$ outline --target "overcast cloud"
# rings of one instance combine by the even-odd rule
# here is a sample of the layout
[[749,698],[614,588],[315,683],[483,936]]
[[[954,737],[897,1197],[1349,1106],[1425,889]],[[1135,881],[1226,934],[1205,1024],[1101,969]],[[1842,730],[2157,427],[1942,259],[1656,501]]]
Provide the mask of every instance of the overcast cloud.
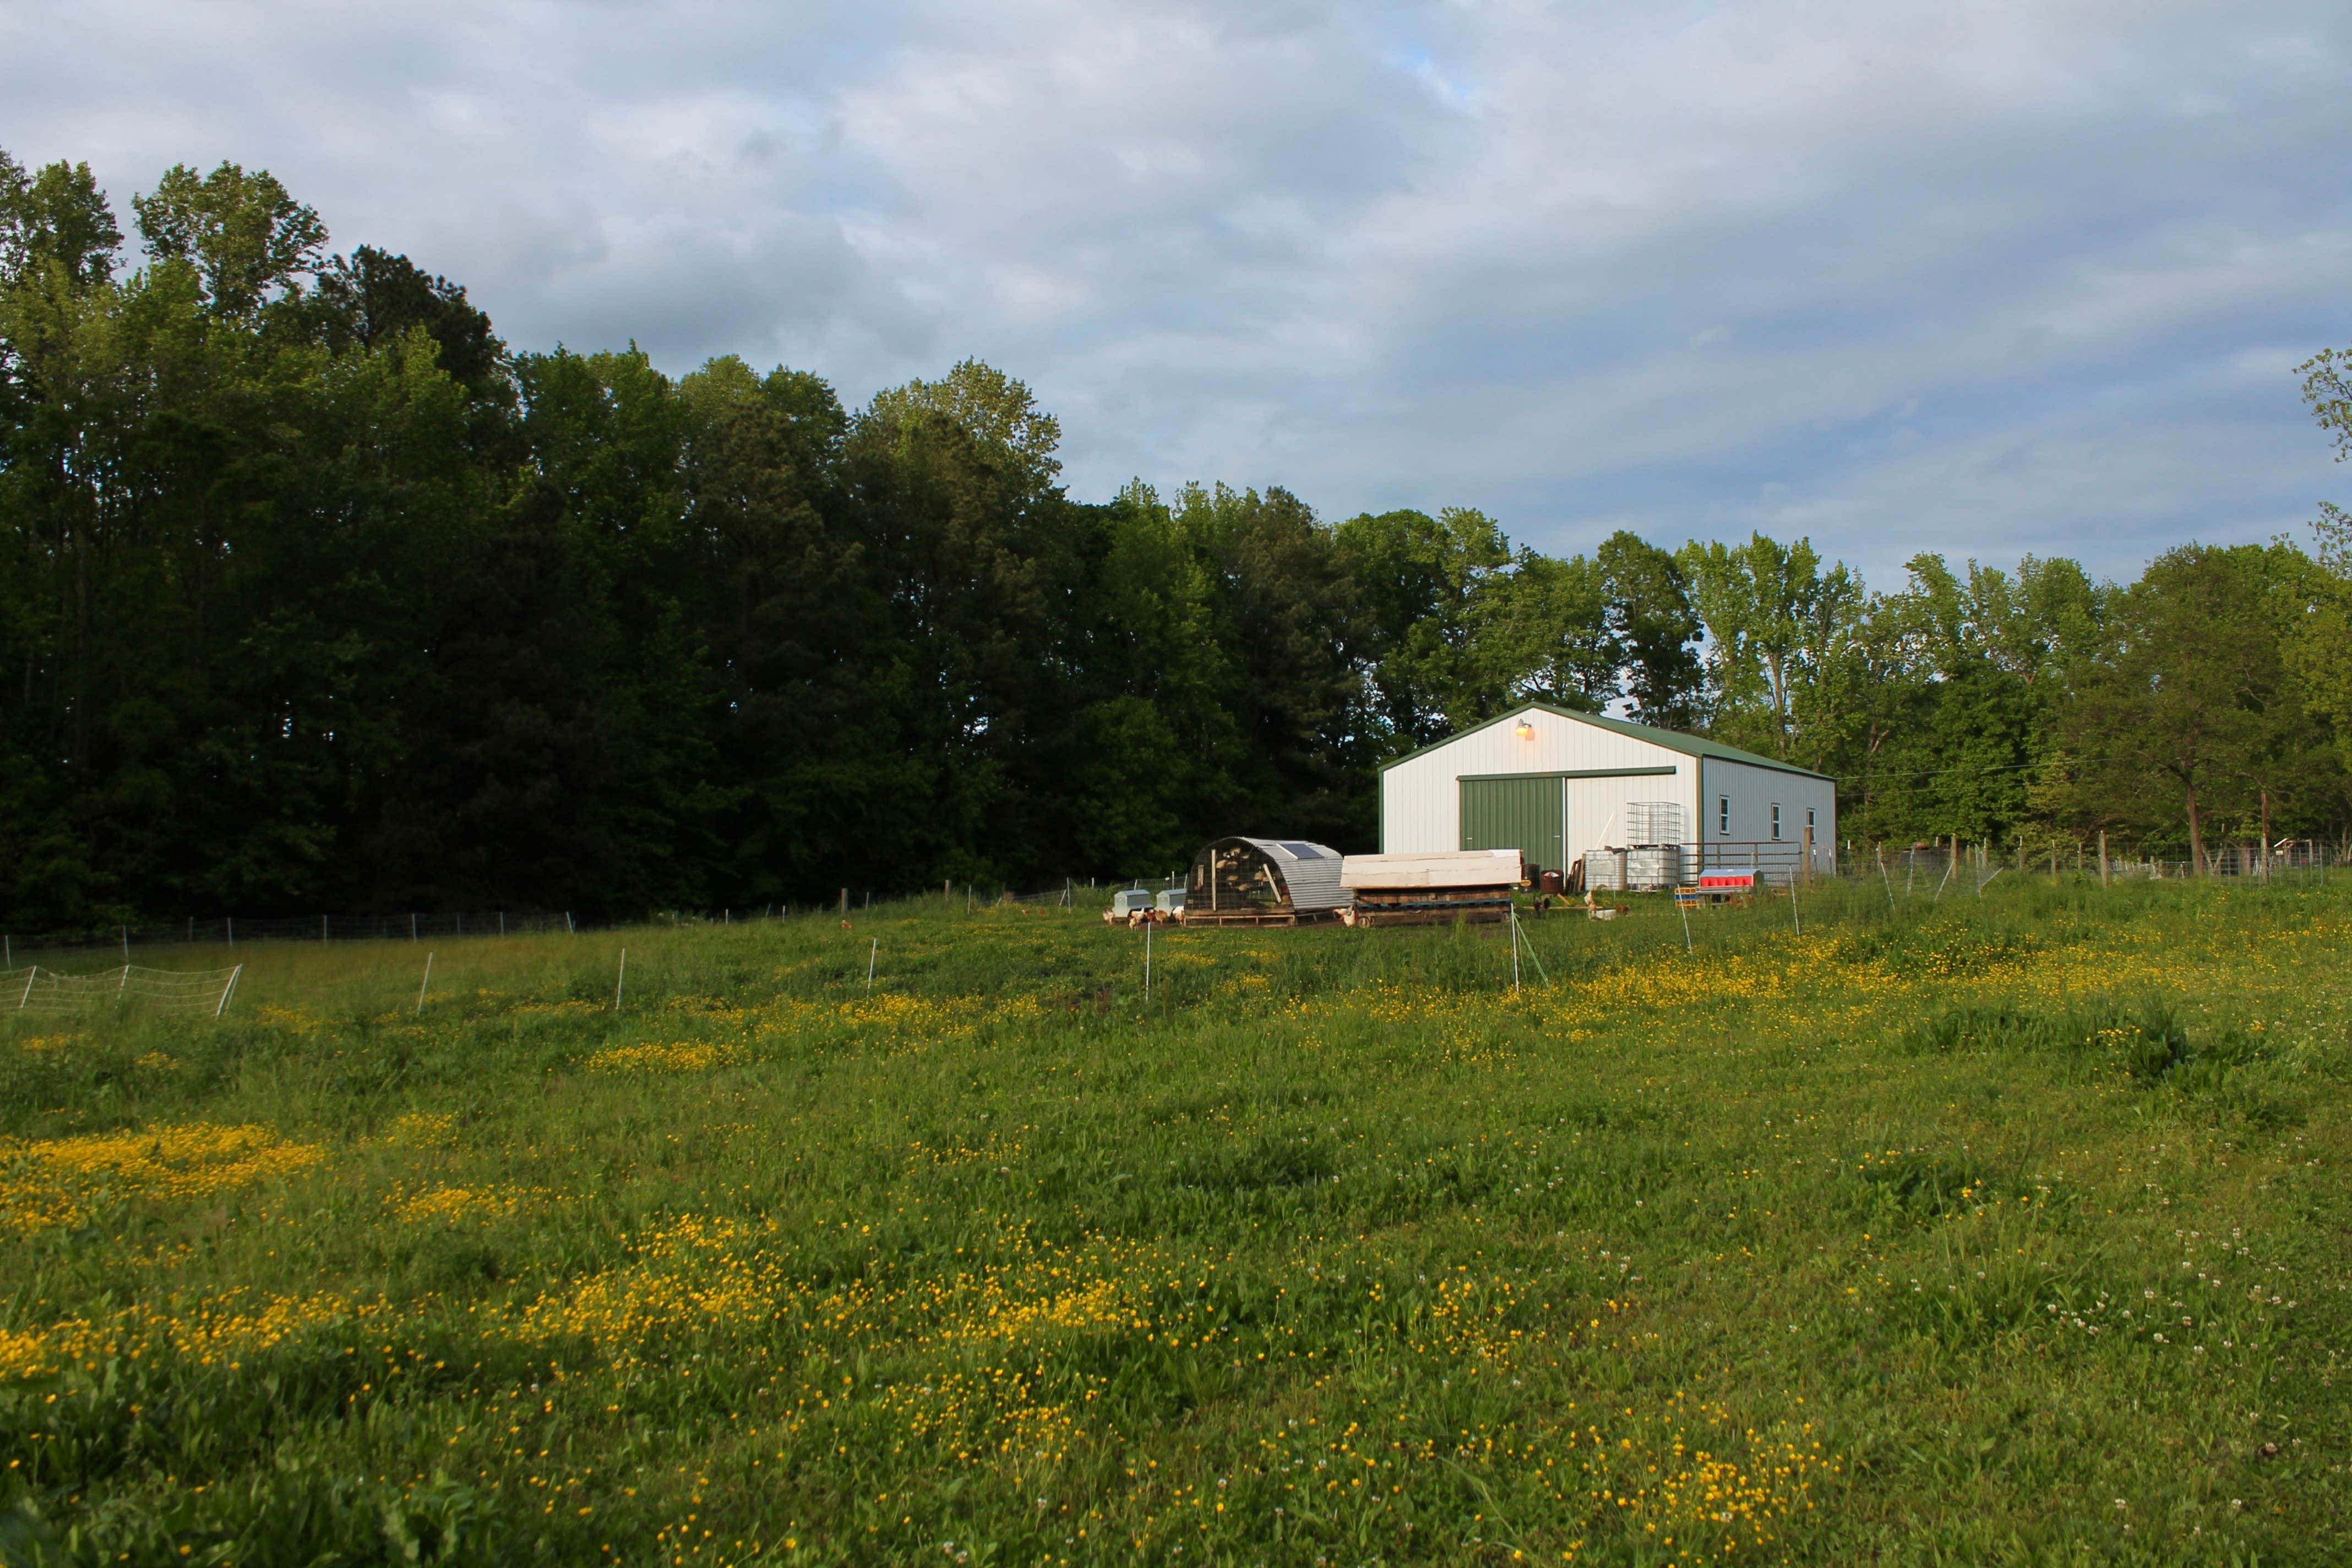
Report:
[[1908,553],[2072,553],[2120,576],[2181,539],[2237,542],[2292,530],[2352,486],[2299,404],[2291,367],[2321,345],[2352,343],[2352,6],[2290,0],[2168,5],[2161,0],[1767,0],[1748,5],[1122,5],[1114,0],[941,4],[205,4],[192,0],[8,0],[0,5],[0,142],[26,162],[88,158],[122,211],[173,161],[268,167],[326,217],[340,247],[373,242],[461,280],[517,347],[642,345],[672,372],[725,352],[819,372],[850,400],[974,354],[1025,378],[1061,419],[1073,493],[1100,500],[1130,477],[1289,486],[1328,517],[1393,506],[1478,505],[1526,542],[1565,552],[1625,525],[1659,541],[1801,532],[1892,587]]

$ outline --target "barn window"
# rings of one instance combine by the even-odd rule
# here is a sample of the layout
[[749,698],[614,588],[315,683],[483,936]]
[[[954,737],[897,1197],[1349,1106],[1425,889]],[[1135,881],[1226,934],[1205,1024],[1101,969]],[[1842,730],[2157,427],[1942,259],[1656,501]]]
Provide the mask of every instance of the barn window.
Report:
[[1719,837],[1728,837],[1730,830],[1729,818],[1730,816],[1728,796],[1718,796],[1718,829]]
[[1770,836],[1775,842],[1782,838],[1781,822],[1781,806],[1780,803],[1772,803],[1770,809]]

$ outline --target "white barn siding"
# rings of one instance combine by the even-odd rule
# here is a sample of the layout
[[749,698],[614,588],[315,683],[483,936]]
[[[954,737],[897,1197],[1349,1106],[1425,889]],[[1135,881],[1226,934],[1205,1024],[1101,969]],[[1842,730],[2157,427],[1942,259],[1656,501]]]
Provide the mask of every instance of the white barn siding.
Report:
[[[1808,812],[1811,812],[1817,871],[1835,872],[1837,839],[1835,782],[1811,773],[1754,762],[1693,753],[1708,743],[1674,737],[1695,750],[1686,750],[1540,708],[1516,711],[1394,763],[1382,773],[1381,851],[1389,855],[1462,850],[1461,780],[1484,776],[1552,774],[1567,778],[1564,846],[1570,861],[1600,845],[1622,847],[1633,840],[1623,812],[1631,801],[1671,801],[1682,808],[1684,843],[1703,849],[1707,862],[1745,863],[1749,844],[1761,846],[1758,858],[1786,871],[1801,854]],[[1781,808],[1780,836],[1776,851],[1770,809]],[[1534,731],[1526,740],[1517,732],[1522,720]]]
[[[1623,842],[1622,815],[1624,803],[1635,800],[1673,800],[1683,805],[1687,824],[1697,805],[1697,759],[1655,744],[1537,709],[1516,713],[1396,763],[1382,774],[1381,853],[1454,852],[1461,848],[1460,780],[1465,777],[1508,774],[1608,774],[1613,776],[1570,778],[1566,843],[1571,858],[1614,833]],[[1521,718],[1534,729],[1533,738],[1521,741],[1515,731]]]
[[[1814,814],[1815,869],[1823,873],[1835,870],[1836,816],[1834,784],[1828,780],[1716,758],[1704,759],[1703,780],[1705,798],[1700,826],[1704,844],[1773,844],[1772,805],[1780,805],[1780,843],[1789,846],[1788,855],[1801,854],[1808,810]],[[1724,811],[1728,806],[1728,831],[1724,828]],[[1738,864],[1738,851],[1728,858]]]

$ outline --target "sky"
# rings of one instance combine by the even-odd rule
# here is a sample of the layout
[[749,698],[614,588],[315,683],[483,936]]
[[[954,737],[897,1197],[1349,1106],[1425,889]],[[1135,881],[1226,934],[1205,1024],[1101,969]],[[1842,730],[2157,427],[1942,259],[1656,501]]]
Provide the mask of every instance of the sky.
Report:
[[121,213],[174,162],[268,168],[325,218],[338,248],[373,243],[463,283],[518,349],[640,347],[675,374],[723,353],[819,373],[849,402],[976,356],[1025,380],[1063,425],[1065,476],[1075,497],[1105,500],[1129,479],[1287,487],[1328,519],[1397,507],[1479,507],[1524,544],[1565,554],[1627,527],[1655,541],[1802,535],[1890,589],[1919,550],[1994,563],[2064,553],[2120,579],[2176,542],[2265,541],[2352,492],[2299,398],[2295,366],[2322,346],[2352,346],[2352,5],[2307,0],[1769,0],[1729,5],[1071,0],[632,3],[10,0],[0,7],[0,143],[26,163],[87,159]]

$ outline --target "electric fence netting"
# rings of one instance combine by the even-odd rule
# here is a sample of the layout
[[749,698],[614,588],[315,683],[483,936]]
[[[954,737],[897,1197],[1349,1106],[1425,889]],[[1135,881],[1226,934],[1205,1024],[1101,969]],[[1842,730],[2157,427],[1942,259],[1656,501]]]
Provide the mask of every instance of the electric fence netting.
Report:
[[243,967],[199,971],[157,969],[126,963],[91,973],[73,974],[37,964],[0,974],[0,1008],[26,1014],[86,1016],[110,1010],[222,1016],[231,1000]]

